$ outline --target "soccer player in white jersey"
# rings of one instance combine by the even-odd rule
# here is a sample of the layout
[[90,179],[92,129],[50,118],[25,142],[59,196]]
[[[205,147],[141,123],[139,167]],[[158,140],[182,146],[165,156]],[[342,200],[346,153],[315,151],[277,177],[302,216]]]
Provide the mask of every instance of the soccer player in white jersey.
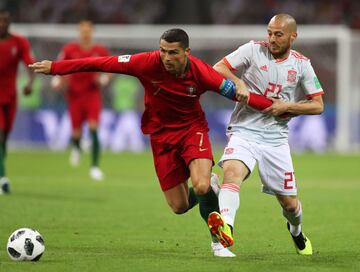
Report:
[[[231,246],[233,242],[232,234],[236,212],[240,205],[240,186],[251,173],[257,162],[262,185],[263,192],[275,195],[282,208],[282,212],[287,221],[287,226],[293,240],[297,253],[301,255],[312,255],[312,247],[309,239],[303,234],[301,225],[302,211],[301,204],[297,195],[297,189],[292,160],[288,143],[288,129],[287,124],[291,116],[321,114],[323,110],[322,94],[324,93],[309,60],[301,54],[290,48],[297,37],[297,28],[295,19],[287,14],[278,14],[271,19],[268,25],[268,41],[258,42],[251,41],[243,45],[215,64],[214,68],[241,87],[245,83],[247,87],[243,88],[241,94],[241,100],[246,102],[250,92],[264,95],[272,100],[273,104],[261,112],[253,110],[244,103],[237,103],[231,117],[227,132],[229,140],[219,164],[224,169],[224,178],[219,197],[219,204],[221,215],[217,213],[210,214],[208,220],[210,229],[226,247]],[[236,70],[238,77],[234,74]]]

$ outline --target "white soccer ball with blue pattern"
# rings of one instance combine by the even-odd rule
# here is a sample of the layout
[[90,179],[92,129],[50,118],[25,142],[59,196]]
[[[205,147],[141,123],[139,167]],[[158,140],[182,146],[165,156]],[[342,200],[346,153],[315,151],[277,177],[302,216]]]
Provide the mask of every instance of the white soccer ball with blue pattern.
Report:
[[45,249],[45,245],[44,240],[41,234],[37,231],[33,229],[27,228],[20,228],[13,232],[10,236],[8,240],[7,247],[7,251],[10,258],[15,261],[38,261],[43,254]]

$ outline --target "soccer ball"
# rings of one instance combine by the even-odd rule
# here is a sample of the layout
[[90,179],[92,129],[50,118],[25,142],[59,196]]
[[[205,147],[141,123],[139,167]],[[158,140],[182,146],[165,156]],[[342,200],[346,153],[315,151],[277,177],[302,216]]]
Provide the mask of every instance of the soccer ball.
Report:
[[45,249],[45,245],[44,240],[39,232],[33,229],[27,228],[20,228],[13,232],[10,236],[8,240],[7,247],[7,251],[10,258],[15,261],[38,261],[43,254]]

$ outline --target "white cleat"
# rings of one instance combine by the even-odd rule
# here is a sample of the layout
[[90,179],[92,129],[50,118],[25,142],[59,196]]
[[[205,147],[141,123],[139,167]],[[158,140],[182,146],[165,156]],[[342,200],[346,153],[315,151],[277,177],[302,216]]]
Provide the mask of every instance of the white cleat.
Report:
[[216,243],[212,242],[211,245],[212,250],[215,257],[235,257],[237,256],[233,253],[227,248],[226,248],[219,242]]
[[3,194],[9,194],[10,192],[10,182],[8,178],[6,177],[1,177],[0,180],[0,195]]
[[69,159],[69,162],[71,166],[75,167],[79,166],[80,162],[81,155],[81,151],[79,149],[73,148],[72,148]]
[[219,176],[215,173],[211,173],[210,185],[215,194],[218,196],[221,188],[219,184]]
[[90,172],[90,174],[89,172],[91,178],[96,181],[102,181],[104,179],[104,175],[100,168],[95,166],[93,166],[92,168],[91,166]]

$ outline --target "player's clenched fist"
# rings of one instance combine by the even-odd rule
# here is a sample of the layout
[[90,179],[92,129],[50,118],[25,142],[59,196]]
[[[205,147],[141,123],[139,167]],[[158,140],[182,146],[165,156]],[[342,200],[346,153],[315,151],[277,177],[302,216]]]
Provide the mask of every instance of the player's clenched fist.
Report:
[[50,73],[52,61],[46,60],[44,60],[40,62],[36,62],[34,63],[29,65],[29,66],[35,73],[39,73],[48,74]]

